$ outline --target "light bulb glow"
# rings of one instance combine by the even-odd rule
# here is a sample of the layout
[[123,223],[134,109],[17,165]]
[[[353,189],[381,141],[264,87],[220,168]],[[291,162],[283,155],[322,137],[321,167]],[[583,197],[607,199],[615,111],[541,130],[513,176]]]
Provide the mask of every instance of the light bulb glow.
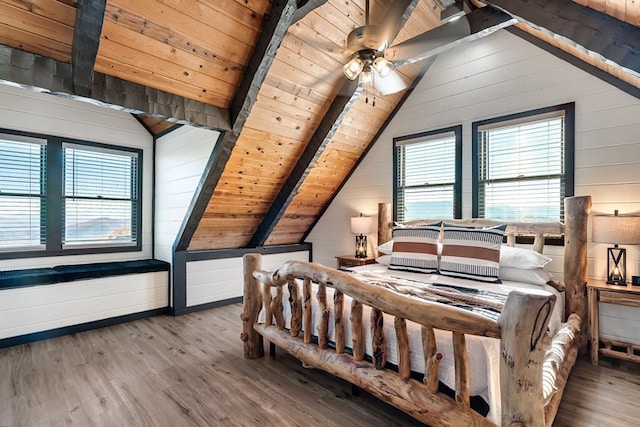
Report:
[[344,65],[343,70],[344,74],[347,78],[351,80],[355,80],[362,71],[364,66],[364,62],[358,57],[355,57],[346,64]]
[[382,57],[377,57],[373,62],[373,68],[381,78],[385,78],[392,72],[393,66],[391,62]]
[[367,86],[371,84],[373,80],[373,76],[371,70],[372,69],[364,69],[360,75],[360,78],[359,83],[364,86]]

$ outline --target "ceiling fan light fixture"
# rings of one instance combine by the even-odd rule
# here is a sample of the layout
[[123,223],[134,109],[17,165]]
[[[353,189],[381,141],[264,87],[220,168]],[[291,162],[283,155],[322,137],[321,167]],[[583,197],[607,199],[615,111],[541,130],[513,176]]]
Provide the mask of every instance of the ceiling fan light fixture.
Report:
[[343,70],[344,74],[347,78],[351,80],[355,80],[362,71],[364,66],[364,63],[360,57],[355,57],[343,66]]
[[393,64],[389,61],[382,57],[377,57],[373,62],[372,67],[381,78],[387,77],[393,69]]

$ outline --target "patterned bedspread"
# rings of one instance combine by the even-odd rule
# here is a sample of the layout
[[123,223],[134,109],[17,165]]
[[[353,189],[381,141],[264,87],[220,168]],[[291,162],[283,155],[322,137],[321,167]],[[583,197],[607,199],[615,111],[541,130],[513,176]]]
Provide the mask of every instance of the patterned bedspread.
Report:
[[364,282],[374,285],[381,286],[399,293],[416,297],[465,309],[493,320],[497,320],[507,299],[508,294],[479,288],[472,288],[447,284],[431,283],[385,275],[367,271],[352,273],[355,277]]

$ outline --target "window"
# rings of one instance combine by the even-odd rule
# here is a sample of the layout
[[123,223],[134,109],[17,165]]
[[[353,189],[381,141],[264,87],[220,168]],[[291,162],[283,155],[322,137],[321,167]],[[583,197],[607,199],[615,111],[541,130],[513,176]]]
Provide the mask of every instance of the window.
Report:
[[408,221],[429,218],[461,218],[461,173],[462,161],[461,156],[462,134],[462,125],[444,129],[405,136],[394,139],[394,204],[395,208],[394,217],[395,221]]
[[574,143],[574,104],[567,104],[473,123],[472,140],[473,162],[473,216],[515,221],[564,221],[564,197],[573,195]]
[[45,197],[46,193],[46,140],[0,133],[0,250],[8,248],[15,250],[44,248],[44,238],[46,211]]
[[138,164],[136,152],[125,153],[111,149],[81,146],[64,142],[63,147],[64,165],[64,223],[63,244],[134,244],[136,239],[137,215],[136,205],[138,189],[136,180]]
[[141,176],[141,151],[49,136],[21,133],[5,130],[0,132],[0,257],[4,258],[140,250]]

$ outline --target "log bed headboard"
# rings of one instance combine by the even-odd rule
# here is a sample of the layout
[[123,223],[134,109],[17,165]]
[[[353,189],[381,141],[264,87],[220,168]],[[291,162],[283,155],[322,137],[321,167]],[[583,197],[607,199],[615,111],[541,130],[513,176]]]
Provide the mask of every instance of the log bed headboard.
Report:
[[[564,235],[564,267],[565,313],[576,313],[580,315],[582,332],[586,330],[587,308],[586,292],[587,274],[587,228],[588,218],[591,208],[591,196],[586,196],[566,197],[564,201],[565,211],[565,222],[509,222],[481,219],[452,219],[445,222],[463,225],[480,226],[489,226],[506,223],[507,244],[513,246],[517,235],[534,235],[533,249],[542,254],[544,246],[545,235]],[[391,240],[393,224],[392,218],[392,207],[390,203],[379,203],[378,208],[378,245]],[[434,221],[426,219],[407,223],[412,224]]]

